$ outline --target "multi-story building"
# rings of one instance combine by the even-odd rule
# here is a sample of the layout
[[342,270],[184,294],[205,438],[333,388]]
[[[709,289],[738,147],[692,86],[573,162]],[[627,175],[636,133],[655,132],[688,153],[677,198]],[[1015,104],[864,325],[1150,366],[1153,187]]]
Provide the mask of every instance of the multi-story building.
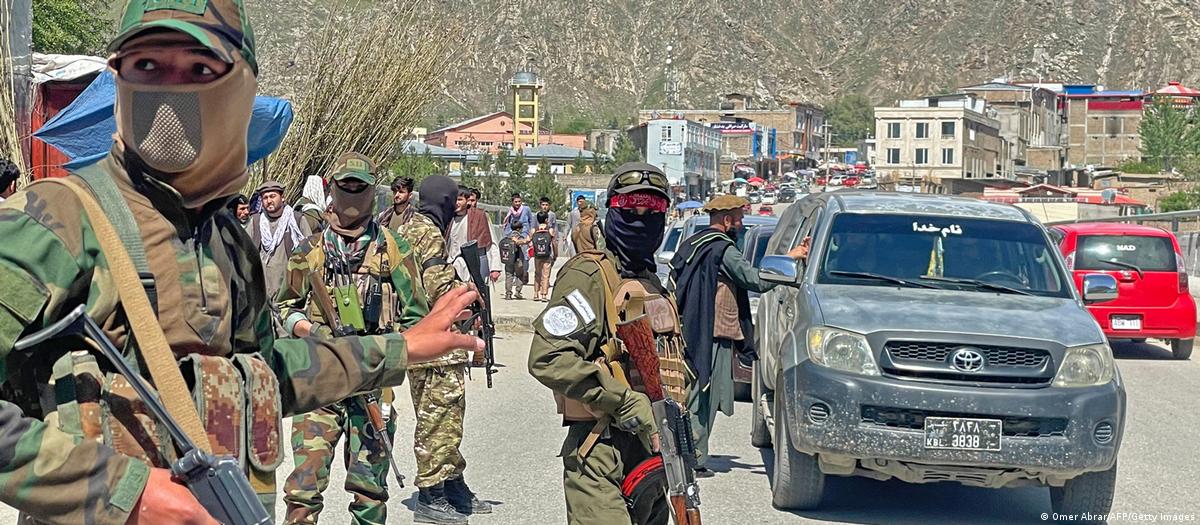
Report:
[[1140,158],[1140,126],[1143,114],[1145,95],[1141,90],[1109,90],[1093,85],[1064,85],[1061,101],[1067,119],[1062,141],[1067,147],[1065,168],[1081,168],[1087,166],[1098,166],[1115,167],[1127,160]]
[[657,119],[648,121],[632,128],[629,132],[631,140],[642,152],[647,162],[661,168],[667,176],[677,195],[693,199],[705,199],[718,181],[720,152],[722,137],[718,130],[695,121],[680,119]]
[[[488,153],[495,154],[502,150],[514,150],[514,127],[517,123],[509,112],[500,111],[476,117],[452,124],[428,133],[424,139],[427,144],[474,153]],[[559,145],[581,150],[586,149],[587,136],[580,134],[556,134],[543,128],[538,130],[538,145]],[[522,124],[525,133],[533,133],[532,128]],[[522,149],[533,144],[524,144],[515,149]]]
[[783,152],[795,158],[807,159],[810,166],[814,165],[820,160],[818,152],[824,145],[824,136],[825,114],[823,108],[814,104],[795,102],[788,104],[796,113],[795,127],[793,131],[792,148]]
[[[779,168],[778,163],[784,156],[816,159],[816,148],[820,145],[819,134],[824,121],[823,111],[815,106],[799,104],[785,109],[757,109],[751,96],[737,93],[725,94],[716,109],[656,110],[639,110],[638,115],[639,125],[658,119],[684,119],[703,124],[710,124],[719,130],[722,138],[721,145],[722,175],[731,176],[734,164],[766,165],[758,175],[766,177],[769,171]],[[803,127],[798,121],[802,116],[805,120]]]
[[1012,177],[1012,168],[1007,143],[1000,134],[1000,122],[988,110],[984,100],[968,94],[961,94],[900,101],[896,107],[875,107],[877,152],[876,172],[900,185],[924,187],[924,191],[955,193],[955,180]]
[[1010,83],[999,80],[988,83],[961,88],[961,92],[974,95],[985,101],[993,109],[1000,124],[1000,135],[1010,143],[1010,157],[1014,165],[1049,171],[1059,171],[1062,166],[1062,149],[1060,145],[1062,130],[1062,116],[1059,110],[1058,93],[1043,87]]

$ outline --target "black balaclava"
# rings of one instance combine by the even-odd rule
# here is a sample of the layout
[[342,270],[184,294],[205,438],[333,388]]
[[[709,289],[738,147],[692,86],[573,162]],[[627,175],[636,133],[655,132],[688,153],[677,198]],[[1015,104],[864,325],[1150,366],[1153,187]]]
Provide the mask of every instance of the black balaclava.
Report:
[[448,177],[440,175],[434,175],[423,180],[419,188],[419,202],[418,211],[431,219],[441,232],[445,232],[456,213],[456,202],[459,190],[457,183]]
[[621,263],[622,274],[626,276],[644,271],[656,271],[654,255],[663,238],[665,231],[666,213],[651,212],[638,216],[634,210],[610,208],[605,218],[604,233],[607,248],[617,256]]

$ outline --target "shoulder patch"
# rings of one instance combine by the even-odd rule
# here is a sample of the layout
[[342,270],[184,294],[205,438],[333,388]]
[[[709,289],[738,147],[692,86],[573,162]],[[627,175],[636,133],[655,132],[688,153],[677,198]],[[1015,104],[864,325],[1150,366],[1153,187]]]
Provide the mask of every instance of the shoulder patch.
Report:
[[563,304],[549,309],[542,315],[542,322],[543,326],[549,334],[556,337],[560,337],[571,334],[579,328],[579,319],[575,312]]
[[594,321],[596,317],[594,310],[580,291],[577,289],[569,293],[566,298],[570,305],[583,320],[584,324],[588,324]]

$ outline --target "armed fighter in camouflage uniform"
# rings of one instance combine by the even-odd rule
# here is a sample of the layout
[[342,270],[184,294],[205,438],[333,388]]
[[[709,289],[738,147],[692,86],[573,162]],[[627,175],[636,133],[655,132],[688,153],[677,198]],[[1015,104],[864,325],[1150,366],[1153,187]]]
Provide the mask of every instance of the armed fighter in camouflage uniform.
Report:
[[[491,505],[478,499],[468,487],[463,478],[466,463],[460,449],[466,400],[464,379],[467,352],[459,349],[435,361],[411,367],[409,373],[410,389],[416,415],[414,445],[417,467],[416,484],[420,492],[414,512],[414,521],[419,523],[458,524],[467,522],[467,515],[491,513]],[[444,176],[431,176],[422,181],[419,190],[419,210],[400,230],[401,235],[411,243],[416,259],[422,267],[421,281],[432,300],[454,288],[462,285],[448,256],[445,234],[455,214],[458,188],[453,180]]]
[[256,85],[256,66],[252,33],[239,0],[130,2],[110,51],[117,89],[115,142],[110,156],[66,179],[74,188],[51,181],[35,183],[0,205],[0,410],[0,502],[16,507],[32,523],[118,525],[212,523],[212,519],[185,486],[174,482],[167,467],[175,458],[175,448],[120,374],[81,341],[59,340],[14,351],[14,340],[50,325],[80,304],[142,371],[142,351],[130,336],[128,307],[120,301],[115,278],[75,188],[95,195],[130,253],[143,252],[144,258],[133,257],[145,290],[122,288],[120,294],[146,293],[192,392],[163,392],[171,399],[195,400],[214,452],[241,459],[253,486],[269,509],[273,508],[276,467],[281,459],[280,416],[310,411],[356,393],[402,383],[407,363],[432,359],[451,350],[483,342],[446,330],[475,294],[452,292],[405,335],[275,340],[261,263],[247,234],[223,208],[246,182],[247,132]]
[[[312,237],[292,254],[279,298],[286,333],[300,337],[312,334],[323,337],[350,332],[360,335],[389,333],[412,326],[427,313],[427,300],[420,284],[414,281],[419,275],[408,243],[374,220],[372,188],[376,182],[375,167],[369,159],[353,152],[341,156],[331,174],[332,208],[324,217],[329,227]],[[292,418],[292,446],[295,469],[285,482],[286,523],[315,524],[324,505],[322,494],[328,485],[330,469],[339,440],[346,435],[346,489],[355,496],[349,507],[354,524],[381,524],[386,522],[388,457],[385,442],[369,424],[368,403],[377,403],[383,392],[354,397]],[[387,422],[389,436],[394,434],[394,422]]]

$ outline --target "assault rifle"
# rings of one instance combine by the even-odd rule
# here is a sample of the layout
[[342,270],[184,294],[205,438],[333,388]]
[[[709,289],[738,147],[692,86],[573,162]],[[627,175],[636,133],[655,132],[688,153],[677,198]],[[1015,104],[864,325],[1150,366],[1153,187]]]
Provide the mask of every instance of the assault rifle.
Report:
[[52,339],[70,336],[80,336],[93,340],[99,347],[101,352],[126,379],[151,413],[169,431],[180,457],[170,468],[174,479],[186,485],[199,502],[216,521],[228,525],[267,525],[271,523],[270,517],[252,488],[238,460],[228,456],[215,456],[200,450],[164,407],[155,392],[141,375],[135,372],[81,304],[56,323],[16,342],[14,346],[15,350],[23,350]]
[[[654,480],[653,471],[661,469],[665,477],[672,515],[676,525],[701,525],[699,489],[694,473],[696,462],[695,448],[689,414],[677,401],[665,395],[660,374],[660,365],[653,331],[648,317],[644,315],[633,320],[617,325],[617,336],[624,345],[633,368],[638,371],[651,404],[659,432],[658,446],[661,457],[648,460],[633,470],[644,474],[644,479]],[[628,487],[632,491],[637,487]]]
[[460,248],[460,253],[481,300],[473,305],[472,309],[475,314],[467,322],[473,324],[476,318],[480,320],[480,336],[485,342],[484,358],[487,387],[492,389],[493,383],[492,376],[495,372],[494,343],[495,328],[491,312],[490,289],[482,272],[478,245],[476,241],[471,241]]
[[[311,290],[310,296],[330,327],[334,337],[338,337],[358,335],[359,331],[353,326],[343,323],[329,291],[323,280],[317,276],[315,272],[311,272],[309,277]],[[393,470],[400,488],[405,488],[404,477],[393,455],[393,447],[392,442],[387,432],[377,400],[372,392],[357,397],[358,402],[362,404],[377,435],[386,447],[386,454]],[[378,288],[373,288],[371,293],[375,292]],[[332,266],[327,269],[333,271]]]

